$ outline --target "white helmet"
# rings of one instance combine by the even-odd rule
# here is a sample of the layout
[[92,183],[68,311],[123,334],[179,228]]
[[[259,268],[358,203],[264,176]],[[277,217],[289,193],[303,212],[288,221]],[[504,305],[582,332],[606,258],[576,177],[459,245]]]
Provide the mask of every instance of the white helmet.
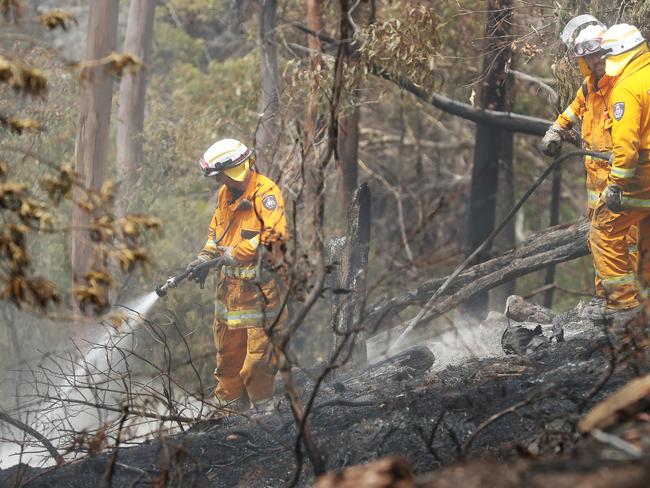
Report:
[[571,19],[566,25],[561,34],[561,39],[562,41],[568,49],[572,50],[577,37],[585,27],[593,25],[602,27],[606,29],[606,26],[593,16],[588,14],[583,14]]
[[573,49],[573,54],[578,57],[586,56],[597,52],[602,49],[602,38],[607,29],[604,25],[590,25],[580,31],[574,42]]
[[606,54],[606,73],[610,76],[616,76],[620,74],[628,63],[641,53],[649,51],[644,38],[639,30],[634,26],[627,24],[618,24],[611,27],[604,33],[602,41],[602,48]]
[[627,24],[616,24],[608,29],[603,37],[602,46],[607,52],[607,56],[615,56],[631,50],[644,42],[645,40],[640,31],[634,26]]
[[223,139],[216,142],[208,148],[203,157],[199,162],[205,177],[213,176],[223,172],[229,177],[238,181],[243,181],[250,165],[250,161],[253,156],[253,152],[245,145],[241,142],[235,139]]

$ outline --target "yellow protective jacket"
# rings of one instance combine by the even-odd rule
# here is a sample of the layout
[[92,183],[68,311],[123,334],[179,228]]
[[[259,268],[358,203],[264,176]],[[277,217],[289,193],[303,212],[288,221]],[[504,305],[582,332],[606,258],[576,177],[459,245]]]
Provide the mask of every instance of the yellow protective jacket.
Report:
[[[228,246],[233,248],[232,255],[241,265],[222,267],[216,293],[216,319],[225,322],[229,328],[256,327],[270,324],[278,314],[282,298],[278,289],[278,281],[267,273],[263,276],[257,276],[257,258],[260,245],[265,247],[276,260],[281,259],[281,248],[287,237],[287,228],[282,195],[276,184],[265,176],[252,171],[245,191],[236,200],[225,184],[219,191],[217,207],[211,220],[207,242],[201,252],[213,256],[218,254],[218,246]],[[247,200],[252,204],[242,205],[242,200]]]
[[[564,112],[557,117],[556,123],[564,129],[570,129],[581,120],[581,135],[584,147],[593,151],[610,152],[612,148],[611,131],[612,120],[608,112],[608,103],[611,91],[618,78],[605,75],[595,84],[593,75],[589,75],[578,90],[574,99]],[[585,160],[586,176],[586,185],[588,200],[588,207],[593,210],[598,204],[599,196],[606,186],[610,170],[608,161],[597,159],[587,156]]]
[[629,63],[622,72],[610,96],[609,110],[612,115],[613,162],[609,178],[609,184],[619,185],[623,192],[623,205],[628,209],[638,208],[650,210],[650,53],[646,52],[640,55]]

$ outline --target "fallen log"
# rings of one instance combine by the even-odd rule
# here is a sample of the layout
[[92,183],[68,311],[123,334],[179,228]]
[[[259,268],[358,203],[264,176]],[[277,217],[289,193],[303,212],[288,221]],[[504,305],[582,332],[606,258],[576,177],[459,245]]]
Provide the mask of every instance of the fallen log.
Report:
[[[508,281],[544,268],[549,265],[572,260],[588,254],[587,239],[589,222],[585,219],[575,223],[556,226],[532,235],[521,245],[485,262],[472,266],[458,276],[431,306],[426,318],[430,320],[454,308],[462,302],[478,293],[489,290]],[[387,319],[409,306],[422,303],[429,299],[446,280],[446,277],[432,279],[403,295],[381,301],[371,308],[365,319],[368,329],[372,335],[391,327]]]

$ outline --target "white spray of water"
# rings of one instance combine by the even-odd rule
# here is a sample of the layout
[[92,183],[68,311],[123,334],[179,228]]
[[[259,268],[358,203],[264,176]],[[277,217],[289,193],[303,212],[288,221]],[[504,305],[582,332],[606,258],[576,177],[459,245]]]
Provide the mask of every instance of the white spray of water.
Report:
[[[154,291],[124,305],[119,305],[123,318],[121,328],[116,328],[97,325],[96,341],[89,342],[83,356],[70,366],[69,375],[66,379],[71,384],[56,391],[57,396],[62,399],[73,400],[87,400],[79,390],[79,385],[91,385],[106,382],[105,372],[109,369],[114,373],[121,373],[125,368],[124,358],[118,349],[127,350],[133,346],[133,333],[144,321],[146,315],[159,298]],[[78,432],[99,427],[102,421],[107,419],[98,418],[96,410],[91,407],[77,406],[66,404],[54,400],[43,405],[40,413],[30,419],[24,419],[34,428],[48,437],[57,437],[62,429]],[[43,460],[43,454],[33,454],[25,450],[20,457],[21,447],[15,443],[5,442],[0,448],[0,467],[5,469],[17,463],[48,465],[54,462],[50,459]],[[14,431],[19,439],[22,435]],[[55,371],[58,364],[52,364]]]
[[427,347],[434,353],[435,361],[432,370],[437,371],[472,358],[495,357],[504,355],[501,343],[501,337],[507,325],[507,320],[500,314],[495,314],[488,325],[480,324],[473,320],[460,316],[454,318],[452,326],[441,332],[431,332],[424,328],[421,332],[408,328],[401,332],[388,331],[375,337],[368,342],[368,358],[371,363],[388,357],[414,345],[423,345]]

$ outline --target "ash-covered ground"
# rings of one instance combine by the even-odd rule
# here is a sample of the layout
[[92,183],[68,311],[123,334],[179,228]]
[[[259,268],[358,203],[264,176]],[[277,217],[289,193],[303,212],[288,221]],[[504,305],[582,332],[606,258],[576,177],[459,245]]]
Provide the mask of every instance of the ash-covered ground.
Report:
[[[487,459],[500,462],[527,457],[560,456],[582,444],[574,426],[587,409],[632,378],[644,373],[643,361],[619,364],[610,372],[614,350],[601,325],[584,318],[581,306],[562,315],[541,321],[544,337],[551,336],[553,326],[563,325],[566,342],[541,341],[521,354],[505,355],[499,346],[504,329],[523,325],[495,313],[472,335],[469,328],[451,330],[430,345],[413,346],[392,359],[384,359],[361,371],[335,377],[321,386],[309,422],[329,471],[395,454],[407,458],[417,476],[466,459]],[[119,450],[114,461],[113,486],[254,487],[286,486],[297,468],[295,443],[297,431],[286,400],[278,393],[278,411],[271,415],[236,415],[199,423],[184,433]],[[114,454],[104,453],[56,468],[26,468],[17,466],[0,472],[0,486],[55,487],[99,487]],[[311,486],[315,480],[305,452],[298,486]],[[313,389],[313,383],[303,374],[297,378],[306,400]],[[370,349],[376,359],[381,354],[381,338]],[[463,334],[462,346],[448,334]],[[473,348],[472,339],[487,349]],[[537,323],[528,321],[525,326],[532,329]]]

